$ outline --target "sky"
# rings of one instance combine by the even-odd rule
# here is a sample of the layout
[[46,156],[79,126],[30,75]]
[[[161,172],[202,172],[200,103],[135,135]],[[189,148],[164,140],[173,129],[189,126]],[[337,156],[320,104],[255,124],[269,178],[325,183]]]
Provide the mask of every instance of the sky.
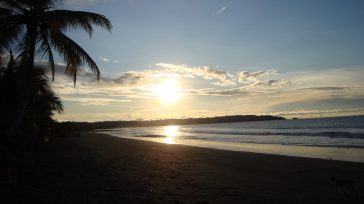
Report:
[[98,82],[86,66],[79,74],[75,88],[72,80],[63,74],[64,64],[61,58],[57,57],[57,66],[58,70],[53,87],[63,101],[65,112],[56,116],[56,120],[87,121],[127,120],[202,117],[244,114],[270,114],[289,118],[296,117],[301,118],[364,114],[364,1],[352,0],[341,1],[331,0],[139,0],[68,0],[65,5],[66,9],[90,11],[104,15],[112,22],[113,28],[111,32],[97,28],[91,38],[84,32],[70,30],[67,34],[78,43],[93,57],[101,70],[101,77]]

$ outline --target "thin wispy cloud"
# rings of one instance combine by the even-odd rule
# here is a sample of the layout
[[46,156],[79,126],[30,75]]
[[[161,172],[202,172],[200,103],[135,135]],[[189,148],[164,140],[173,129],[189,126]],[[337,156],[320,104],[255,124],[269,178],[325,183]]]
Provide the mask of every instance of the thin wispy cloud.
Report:
[[277,74],[276,70],[272,69],[268,69],[270,70],[261,70],[253,72],[243,71],[242,71],[238,73],[238,81],[241,83],[251,82],[251,81],[255,82],[259,81],[258,79],[259,77],[268,76],[276,75]]
[[109,62],[110,61],[109,58],[104,57],[100,57],[99,59],[104,62]]
[[245,90],[244,88],[240,88],[222,89],[215,89],[209,88],[211,89],[206,89],[194,90],[193,93],[196,94],[207,96],[241,96],[245,96],[253,94],[253,92]]
[[107,63],[111,62],[115,64],[119,64],[119,61],[117,60],[112,60],[106,57],[101,57],[103,56],[99,57],[99,58],[102,62]]
[[333,109],[323,110],[303,109],[289,111],[273,112],[268,113],[271,115],[275,115],[289,117],[294,117],[296,116],[306,118],[315,117],[330,116],[338,116],[342,115],[343,116],[348,115],[348,112],[351,115],[363,115],[364,113],[364,108],[351,108],[347,109]]
[[161,62],[156,64],[157,66],[165,68],[169,70],[170,71],[183,74],[187,76],[194,77],[192,76],[202,77],[203,79],[210,80],[218,80],[214,84],[218,85],[231,86],[235,85],[236,83],[233,78],[233,75],[223,70],[207,66],[190,66],[182,64],[180,64],[182,65],[165,63]]
[[330,91],[340,91],[350,88],[348,87],[311,87],[307,88],[302,88],[302,90],[315,90]]
[[123,85],[133,85],[137,84],[140,80],[146,77],[145,73],[141,72],[128,72],[123,74],[118,78],[111,80],[115,83]]
[[219,15],[224,12],[227,8],[228,7],[224,6],[220,8],[215,14],[215,15]]
[[91,105],[102,106],[108,105],[113,102],[122,103],[129,103],[133,101],[127,99],[121,100],[121,99],[103,98],[93,98],[87,97],[89,98],[75,97],[62,97],[63,100],[66,101],[78,102],[79,103],[83,106],[87,106]]

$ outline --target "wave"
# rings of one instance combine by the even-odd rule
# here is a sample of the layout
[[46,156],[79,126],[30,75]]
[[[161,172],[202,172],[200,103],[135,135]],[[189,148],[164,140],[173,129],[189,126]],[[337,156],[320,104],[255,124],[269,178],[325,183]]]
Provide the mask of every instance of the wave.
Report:
[[[176,143],[184,144],[204,142],[212,142],[221,146],[233,144],[265,144],[295,146],[322,147],[353,148],[364,149],[364,117],[358,118],[342,121],[344,119],[316,119],[294,120],[267,122],[244,123],[211,124],[180,126],[176,131],[176,135],[175,139]],[[159,142],[164,142],[167,137],[166,132],[166,126],[157,126],[159,127],[139,128],[127,128],[109,129],[104,131],[118,137],[136,138],[144,140],[151,140]]]
[[[215,138],[211,137],[204,137],[200,136],[194,137],[182,136],[180,136],[176,139],[181,140],[201,140],[208,141],[234,143],[258,144],[275,144],[282,145],[297,146],[301,146],[322,147],[331,147],[346,148],[350,147],[351,148],[364,148],[364,143],[354,144],[350,143],[346,144],[340,143],[330,143],[330,144],[310,142],[304,142],[290,141],[282,142],[281,140],[271,141],[273,140],[268,141],[258,140],[246,140],[242,141],[232,140],[227,140],[226,138],[216,137]],[[143,135],[135,135],[132,137],[141,138],[147,138],[160,139],[164,139],[168,137],[164,135],[152,134],[145,134],[147,135],[141,134]]]
[[301,136],[320,137],[341,138],[364,138],[364,133],[359,132],[359,133],[352,132],[336,131],[311,132],[280,132],[258,131],[228,131],[208,130],[186,130],[188,131],[183,131],[185,132],[195,134],[201,134],[222,135],[231,135],[252,136]]

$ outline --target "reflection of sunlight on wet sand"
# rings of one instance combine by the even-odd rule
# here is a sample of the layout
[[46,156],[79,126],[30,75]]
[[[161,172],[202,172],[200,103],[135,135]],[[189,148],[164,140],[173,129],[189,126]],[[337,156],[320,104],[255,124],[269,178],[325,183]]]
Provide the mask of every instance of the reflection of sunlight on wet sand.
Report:
[[163,143],[169,144],[173,144],[175,143],[174,141],[177,136],[178,136],[179,132],[179,126],[176,126],[172,125],[170,126],[166,126],[163,134],[164,134],[166,138],[164,139]]

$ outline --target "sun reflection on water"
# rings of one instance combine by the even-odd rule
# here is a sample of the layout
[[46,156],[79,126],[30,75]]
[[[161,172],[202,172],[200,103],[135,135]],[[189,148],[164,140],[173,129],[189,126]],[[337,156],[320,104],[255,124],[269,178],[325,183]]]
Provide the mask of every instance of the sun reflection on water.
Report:
[[163,142],[167,144],[175,144],[175,141],[174,141],[177,136],[178,136],[179,132],[179,126],[171,125],[170,126],[166,126],[164,130],[164,132],[165,138]]

